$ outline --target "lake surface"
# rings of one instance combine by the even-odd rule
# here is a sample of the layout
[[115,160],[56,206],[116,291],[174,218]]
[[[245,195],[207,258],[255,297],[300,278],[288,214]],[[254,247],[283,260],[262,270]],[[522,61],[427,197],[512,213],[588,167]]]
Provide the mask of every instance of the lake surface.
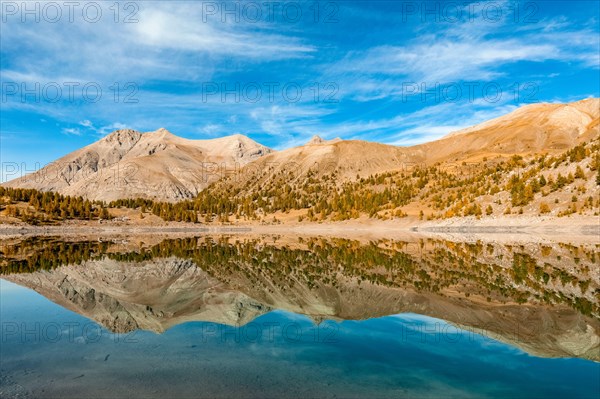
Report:
[[548,244],[509,245],[422,240],[367,242],[297,238],[183,238],[162,241],[145,237],[114,240],[80,240],[42,237],[2,242],[0,290],[1,342],[0,397],[129,397],[371,397],[375,398],[432,397],[597,398],[600,391],[600,321],[598,315],[598,249],[597,245]]

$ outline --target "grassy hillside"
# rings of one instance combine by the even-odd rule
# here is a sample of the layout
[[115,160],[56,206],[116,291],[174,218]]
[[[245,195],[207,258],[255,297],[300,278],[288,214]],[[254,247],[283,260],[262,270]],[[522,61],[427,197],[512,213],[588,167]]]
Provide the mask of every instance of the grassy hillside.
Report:
[[600,215],[600,138],[592,141],[578,145],[561,154],[524,157],[517,155],[507,158],[484,159],[480,162],[444,163],[370,175],[349,180],[340,178],[343,173],[341,166],[324,173],[318,170],[298,171],[266,170],[262,172],[262,180],[249,188],[235,184],[235,177],[222,180],[210,186],[195,199],[176,203],[160,202],[144,199],[125,199],[108,203],[29,189],[0,188],[0,217],[3,222],[20,221],[32,224],[51,224],[71,220],[91,220],[108,219],[116,215],[119,208],[128,208],[136,211],[140,218],[152,214],[165,221],[199,222],[270,221],[277,217],[293,214],[298,221],[338,221],[364,217],[383,219],[410,217],[429,220],[471,216],[478,218],[510,214],[563,217],[575,214]]

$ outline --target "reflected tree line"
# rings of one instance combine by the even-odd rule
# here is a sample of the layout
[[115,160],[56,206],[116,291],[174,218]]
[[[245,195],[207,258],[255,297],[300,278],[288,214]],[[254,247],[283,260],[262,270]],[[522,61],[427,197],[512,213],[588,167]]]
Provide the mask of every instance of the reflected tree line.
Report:
[[48,271],[60,266],[85,267],[85,262],[106,259],[135,264],[161,258],[174,257],[191,260],[200,268],[227,284],[249,286],[271,293],[277,291],[285,293],[300,289],[318,290],[366,284],[435,293],[441,295],[459,295],[489,302],[544,303],[550,305],[560,304],[570,306],[585,315],[600,318],[600,289],[593,275],[594,266],[599,254],[596,250],[562,244],[558,249],[541,246],[531,247],[474,243],[460,243],[429,239],[413,243],[383,240],[366,244],[346,239],[301,239],[294,245],[267,244],[263,239],[246,239],[238,242],[227,238],[185,238],[165,240],[153,246],[125,251],[115,249],[114,243],[97,241],[65,241],[55,237],[41,237],[0,245],[0,273],[4,275]]

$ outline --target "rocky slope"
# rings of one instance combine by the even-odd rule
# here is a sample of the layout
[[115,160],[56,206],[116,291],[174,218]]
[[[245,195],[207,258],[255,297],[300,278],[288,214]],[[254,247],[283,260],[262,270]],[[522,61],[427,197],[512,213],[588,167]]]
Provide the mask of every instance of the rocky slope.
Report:
[[213,140],[188,140],[177,137],[163,129],[143,134],[130,130],[116,131],[98,142],[68,155],[36,173],[5,183],[9,187],[35,188],[44,191],[52,191],[94,199],[108,200],[137,197],[173,201],[193,197],[213,182],[220,182],[222,192],[243,192],[251,194],[266,186],[274,187],[295,183],[304,184],[305,180],[335,174],[335,182],[354,181],[380,173],[404,171],[439,163],[443,165],[460,165],[464,162],[477,162],[487,159],[502,160],[517,154],[524,157],[543,154],[557,154],[600,136],[600,99],[592,98],[566,104],[553,104],[543,103],[527,105],[509,114],[451,134],[439,140],[410,147],[402,147],[355,140],[324,140],[316,135],[305,145],[275,152],[240,134]]
[[494,159],[498,162],[514,155],[527,156],[543,154],[557,154],[598,137],[600,133],[600,99],[594,98],[567,104],[551,104],[543,103],[528,105],[506,115],[449,135],[433,142],[407,147],[402,147],[357,140],[324,140],[316,136],[305,145],[269,154],[246,166],[238,174],[222,182],[222,191],[240,191],[249,193],[263,187],[297,183],[304,184],[309,177],[318,178],[335,173],[335,182],[353,181],[380,173],[410,171],[418,167],[425,167],[440,163],[444,169],[452,169],[464,162],[479,162],[484,159]]
[[110,201],[121,198],[143,198],[174,201],[192,197],[211,183],[231,172],[272,151],[265,147],[242,135],[237,135],[208,140],[189,140],[178,137],[164,129],[160,129],[154,132],[142,133],[132,130],[117,130],[99,141],[63,157],[35,173],[4,183],[8,187],[34,188],[43,191],[56,191],[66,195],[81,196],[89,199]]
[[590,141],[600,134],[600,98],[592,98],[564,104],[558,103],[541,103],[526,105],[508,114],[450,134],[440,140],[415,147],[427,152],[429,161],[462,161],[479,160],[484,157],[491,158],[498,156],[517,154],[523,156],[537,154],[562,152],[584,142]]

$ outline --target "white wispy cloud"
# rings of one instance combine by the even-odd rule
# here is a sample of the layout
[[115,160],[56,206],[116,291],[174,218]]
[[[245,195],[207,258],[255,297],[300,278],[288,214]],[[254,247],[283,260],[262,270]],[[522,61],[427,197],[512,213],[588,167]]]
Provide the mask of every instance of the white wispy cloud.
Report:
[[[344,42],[344,38],[334,37],[343,26],[333,26],[323,38],[303,32],[300,25],[223,23],[213,19],[204,23],[199,6],[192,2],[141,2],[136,24],[113,23],[109,3],[103,4],[108,17],[95,24],[77,22],[26,24],[8,21],[2,28],[2,81],[34,83],[99,83],[104,95],[98,103],[81,102],[81,89],[76,89],[78,101],[62,101],[58,103],[10,101],[2,104],[3,110],[33,112],[60,122],[56,130],[65,134],[96,137],[124,127],[150,131],[162,125],[181,135],[212,136],[236,133],[259,135],[283,148],[303,143],[313,135],[374,140],[401,145],[413,144],[441,137],[450,132],[511,111],[520,104],[507,96],[494,103],[463,98],[457,102],[439,100],[418,102],[419,89],[411,93],[416,101],[405,103],[399,100],[408,94],[403,84],[410,83],[442,84],[456,82],[488,82],[498,79],[534,80],[539,83],[583,70],[597,70],[600,65],[600,41],[595,20],[582,24],[559,16],[532,24],[512,24],[508,15],[495,24],[479,19],[447,23],[400,25],[406,34],[390,35],[365,30],[365,43]],[[299,103],[288,103],[278,95],[275,102],[225,102],[217,95],[204,102],[200,94],[202,82],[231,82],[258,77],[282,82],[298,79],[302,82],[334,82],[338,85],[337,103],[314,102],[309,88]],[[513,75],[518,63],[543,63],[547,61],[565,66],[546,75],[544,70],[531,75]],[[356,3],[346,15],[366,13],[369,20],[384,26],[396,17],[371,8],[367,10]],[[123,104],[123,83],[135,82],[137,103]],[[121,88],[119,100],[115,101],[111,88],[117,81]],[[539,99],[554,99],[554,95]]]
[[[22,23],[20,18],[9,18],[2,28],[2,58],[11,62],[2,62],[2,79],[33,89],[37,83],[39,99],[23,101],[18,93],[2,104],[3,110],[34,112],[62,122],[67,125],[65,134],[82,134],[105,135],[110,129],[131,126],[141,129],[157,126],[188,126],[187,132],[198,131],[198,117],[207,118],[201,134],[217,134],[215,127],[233,107],[212,97],[209,102],[201,102],[201,83],[215,80],[228,81],[228,72],[271,62],[312,56],[318,50],[296,32],[279,25],[255,23],[221,23],[217,17],[203,21],[202,7],[191,2],[138,2],[137,24],[114,23],[113,18],[112,3],[102,3],[104,17],[97,23],[89,23],[77,17],[72,24],[65,17],[58,23],[33,22]],[[82,87],[90,83],[99,86],[103,95],[97,103],[82,100]],[[60,86],[63,91],[60,101],[53,103],[43,98],[43,89],[47,84]],[[254,108],[262,104],[235,104],[236,113],[247,114]],[[67,85],[75,84],[74,98],[68,98]],[[138,103],[124,104],[124,98],[131,93]],[[237,117],[230,116],[229,124],[237,125]],[[115,82],[119,85],[118,98],[115,94]],[[134,90],[123,87],[132,82]],[[95,127],[90,120],[90,115],[94,115]],[[173,84],[181,85],[173,90]]]
[[225,24],[209,20],[203,23],[202,8],[192,3],[161,2],[143,3],[136,3],[139,7],[136,23],[114,23],[109,3],[102,4],[106,17],[95,23],[89,23],[77,17],[72,24],[64,18],[57,23],[22,22],[13,18],[3,25],[2,52],[11,56],[11,67],[2,74],[13,73],[9,78],[33,80],[40,82],[57,81],[98,82],[131,81],[139,83],[152,79],[166,80],[199,81],[211,79],[216,67],[228,66],[222,62],[226,56],[228,60],[238,58],[244,61],[255,59],[265,61],[308,56],[317,50],[312,46],[305,43],[301,38],[277,33],[258,24],[233,23]]
[[82,134],[79,128],[63,128],[62,130],[63,134],[80,136]]
[[366,120],[349,120],[331,125],[323,124],[318,121],[307,122],[303,125],[305,133],[300,144],[313,134],[324,134],[325,138],[341,137],[345,139],[355,139],[381,142],[393,145],[407,146],[419,144],[438,139],[458,130],[504,115],[518,108],[518,105],[510,104],[507,99],[502,103],[491,105],[482,101],[471,103],[441,103],[425,106],[417,110],[400,113],[391,117]]
[[[86,119],[79,122],[78,125],[85,129],[85,131],[90,132],[97,136],[102,137],[116,130],[131,128],[125,124],[118,122],[112,123],[104,126],[96,127],[90,120]],[[81,128],[64,128],[62,131],[67,133],[81,135],[83,134]]]
[[[299,39],[276,34],[241,28],[242,23],[217,23],[203,22],[202,8],[181,4],[174,6],[170,3],[168,8],[153,7],[141,10],[138,24],[134,24],[135,42],[156,48],[175,49],[196,52],[207,52],[213,54],[221,54],[239,56],[246,58],[260,57],[262,59],[275,59],[300,57],[315,51],[314,47],[302,43]],[[257,24],[246,24],[256,29]]]
[[[468,81],[477,82],[488,82],[510,76],[506,68],[520,62],[535,62],[556,61],[580,68],[600,68],[600,36],[595,28],[577,26],[563,18],[532,24],[522,24],[515,28],[514,24],[509,24],[511,16],[505,15],[502,20],[492,23],[481,18],[457,23],[425,25],[431,30],[420,28],[421,34],[411,41],[400,44],[388,43],[360,51],[350,51],[340,60],[327,67],[328,76],[337,76],[340,83],[341,95],[356,101],[368,101],[414,94],[406,90],[406,85],[426,83],[431,88],[437,83],[444,84]],[[519,30],[519,35],[514,35],[514,29]],[[526,75],[516,79],[527,79]]]
[[221,125],[217,124],[206,124],[201,128],[201,132],[209,136],[213,136],[223,128]]

